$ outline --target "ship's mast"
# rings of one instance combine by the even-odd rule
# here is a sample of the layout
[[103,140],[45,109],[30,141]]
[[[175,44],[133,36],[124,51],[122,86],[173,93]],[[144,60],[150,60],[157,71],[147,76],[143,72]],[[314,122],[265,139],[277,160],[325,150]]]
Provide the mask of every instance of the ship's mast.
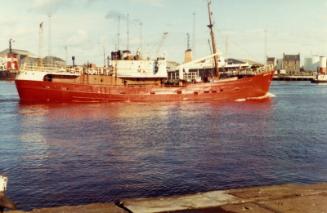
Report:
[[190,44],[190,34],[188,33],[186,34],[187,38],[187,50],[190,50],[191,49]]
[[14,42],[14,40],[10,38],[9,41],[9,52],[11,55],[13,51],[12,50],[12,42]]
[[138,36],[140,36],[139,40],[140,44],[139,43],[140,46],[139,47],[142,52],[143,50],[143,22],[140,21],[139,23],[139,27],[140,33],[139,31],[140,35]]
[[194,57],[196,54],[196,14],[197,13],[193,12],[193,25],[192,40],[192,50]]
[[[213,28],[213,22],[212,17],[213,13],[211,9],[212,0],[208,0],[208,8],[209,20],[209,24],[208,26],[210,30],[210,34],[211,38],[212,48],[213,54],[215,54],[217,53],[216,40]],[[214,56],[215,74],[219,80],[220,75],[219,70],[219,63],[218,61],[219,59],[217,55],[214,55]]]
[[39,25],[39,48],[38,52],[39,56],[38,54],[39,60],[39,66],[42,67],[43,67],[43,63],[42,58],[43,54],[42,49],[43,51],[43,24],[45,23],[41,22]]
[[66,65],[68,65],[68,59],[69,61],[68,56],[68,45],[66,45],[64,46],[65,54]]
[[48,16],[48,22],[49,20],[48,27],[48,53],[49,61],[47,63],[49,64],[46,66],[53,66],[53,61],[54,63],[52,55],[52,16],[50,13]]
[[265,28],[264,33],[264,64],[267,63],[268,53],[268,32]]
[[121,49],[120,48],[120,29],[121,19],[121,15],[118,16],[117,25],[117,50]]
[[129,14],[127,14],[126,19],[126,50],[130,50],[130,18]]

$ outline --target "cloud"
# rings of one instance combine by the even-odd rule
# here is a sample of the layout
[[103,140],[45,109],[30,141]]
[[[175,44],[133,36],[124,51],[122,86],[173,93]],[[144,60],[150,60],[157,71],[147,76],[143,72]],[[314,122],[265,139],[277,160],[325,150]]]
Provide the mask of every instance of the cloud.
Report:
[[30,11],[34,12],[38,12],[45,13],[51,15],[56,12],[56,11],[62,7],[63,7],[70,1],[60,0],[33,0],[32,5],[30,9]]
[[46,13],[48,15],[52,15],[54,14],[61,9],[74,7],[72,6],[77,5],[89,5],[94,3],[98,1],[99,0],[33,0],[32,3],[31,8],[30,6],[29,11],[42,13]]
[[118,19],[122,20],[126,20],[128,16],[118,11],[110,11],[106,14],[105,18],[108,19],[113,19],[118,20]]
[[77,30],[76,33],[69,38],[67,40],[67,45],[70,46],[82,46],[86,43],[88,43],[89,37],[88,33],[86,31],[82,30]]
[[13,17],[9,19],[1,19],[0,21],[0,25],[1,29],[5,28],[9,28],[17,25],[17,23],[19,20],[19,18],[15,17]]

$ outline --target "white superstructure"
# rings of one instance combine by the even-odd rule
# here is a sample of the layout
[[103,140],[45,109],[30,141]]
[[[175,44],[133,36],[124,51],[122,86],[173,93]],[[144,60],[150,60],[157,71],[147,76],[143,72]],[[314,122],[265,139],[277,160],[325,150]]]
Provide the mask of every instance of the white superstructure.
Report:
[[45,77],[45,76],[49,75],[56,76],[63,76],[72,77],[76,77],[80,76],[80,73],[61,72],[55,71],[45,71],[27,70],[23,70],[25,71],[21,71],[16,77],[16,80],[20,80],[37,81],[42,81],[46,80]]
[[159,59],[157,60],[113,60],[112,59],[111,64],[113,68],[113,74],[121,78],[167,78],[167,63],[165,59]]

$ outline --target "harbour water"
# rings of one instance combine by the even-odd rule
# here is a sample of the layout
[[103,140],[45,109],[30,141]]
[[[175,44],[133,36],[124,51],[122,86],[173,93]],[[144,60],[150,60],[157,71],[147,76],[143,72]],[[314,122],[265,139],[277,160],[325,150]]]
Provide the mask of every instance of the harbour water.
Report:
[[100,202],[108,202],[124,198],[144,197],[185,194],[215,190],[241,187],[287,183],[310,183],[327,181],[327,86],[313,85],[307,82],[273,82],[271,89],[272,97],[266,100],[226,103],[158,103],[154,104],[130,103],[86,104],[26,105],[21,105],[13,82],[1,82],[0,83],[0,172],[9,177],[8,196],[15,201],[20,209],[26,209],[63,205],[73,205]]

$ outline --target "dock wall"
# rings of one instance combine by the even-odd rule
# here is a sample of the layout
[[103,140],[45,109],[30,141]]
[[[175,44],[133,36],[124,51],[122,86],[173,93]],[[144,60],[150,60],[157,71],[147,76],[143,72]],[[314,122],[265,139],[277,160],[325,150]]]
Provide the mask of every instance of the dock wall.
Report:
[[8,211],[11,213],[62,213],[66,212],[73,213],[132,213],[194,213],[207,213],[211,212],[226,213],[242,213],[246,212],[253,213],[295,213],[299,212],[304,213],[315,213],[326,212],[327,208],[327,183],[306,185],[298,184],[291,184],[275,186],[257,187],[200,193],[191,195],[164,197],[152,198],[130,199],[122,200],[116,203],[98,204],[94,204],[78,206],[68,206],[51,208],[37,209],[28,212],[20,211]]

